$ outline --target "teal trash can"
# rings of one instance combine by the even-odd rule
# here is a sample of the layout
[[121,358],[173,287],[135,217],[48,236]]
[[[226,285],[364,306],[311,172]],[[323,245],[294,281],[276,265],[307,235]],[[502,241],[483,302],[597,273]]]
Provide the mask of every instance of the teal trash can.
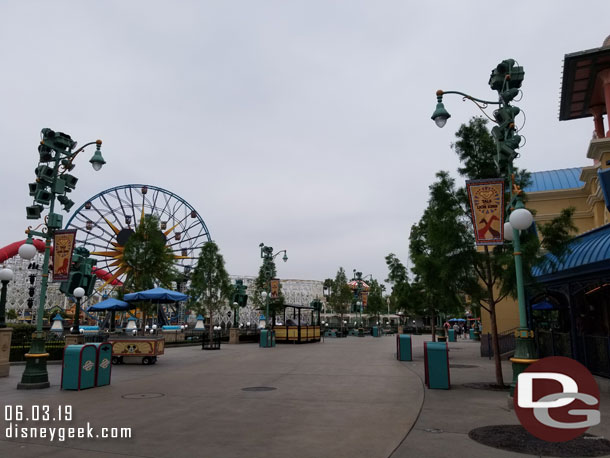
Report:
[[425,381],[428,388],[433,389],[450,389],[450,378],[448,358],[448,347],[446,343],[440,342],[424,342]]
[[373,337],[380,337],[381,335],[380,328],[377,326],[373,326],[372,329],[373,333]]
[[107,342],[95,344],[97,348],[97,363],[96,386],[101,386],[110,385],[111,376],[112,358],[112,345]]
[[456,333],[454,329],[449,329],[448,332],[448,341],[451,342],[456,342]]
[[80,390],[94,387],[96,380],[97,352],[97,347],[92,344],[86,344],[82,345],[68,345],[64,350],[62,369],[61,388],[67,390]]
[[276,346],[275,337],[275,331],[272,330],[262,329],[260,333],[260,337],[259,346],[262,348],[267,348],[274,347]]
[[474,340],[475,338],[475,332],[473,328],[470,328],[469,331],[469,335],[470,339]]
[[399,334],[401,335],[397,335],[397,359],[400,361],[412,361],[412,346],[411,335],[403,334]]

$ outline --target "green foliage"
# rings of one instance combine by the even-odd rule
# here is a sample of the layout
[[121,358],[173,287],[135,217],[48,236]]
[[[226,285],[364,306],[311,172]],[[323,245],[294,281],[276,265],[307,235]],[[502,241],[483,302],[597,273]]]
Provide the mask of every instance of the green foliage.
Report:
[[6,324],[13,329],[12,337],[13,341],[27,340],[31,339],[32,335],[36,330],[36,326],[29,324]]
[[412,302],[411,293],[411,287],[409,283],[407,270],[394,253],[390,253],[385,258],[388,269],[389,270],[388,277],[385,281],[392,285],[392,290],[390,294],[390,306],[393,311],[402,311],[406,313],[414,313],[410,307]]
[[124,285],[126,291],[134,292],[153,288],[157,285],[171,289],[171,283],[177,278],[178,273],[174,267],[174,257],[172,251],[166,244],[165,236],[159,228],[159,220],[157,216],[147,214],[140,222],[135,231],[129,239],[124,248],[123,259],[128,268]]
[[344,269],[340,267],[331,286],[331,294],[329,300],[329,304],[334,313],[341,315],[347,313],[350,309],[353,298],[353,294],[351,289],[347,283],[347,277]]
[[416,275],[416,280],[425,292],[427,309],[433,314],[440,311],[449,314],[459,311],[461,304],[459,294],[465,284],[470,284],[473,276],[471,260],[475,252],[471,232],[465,212],[457,197],[454,180],[450,178],[447,172],[441,171],[436,174],[437,181],[430,186],[430,198],[426,209],[418,224],[412,226],[410,237],[410,252],[414,267],[413,271]]
[[6,319],[11,320],[16,320],[18,317],[17,311],[14,309],[10,309],[6,311]]
[[219,248],[215,242],[206,242],[203,246],[196,265],[192,274],[189,294],[191,298],[191,307],[199,313],[207,312],[210,316],[219,310],[225,302],[225,300],[230,299],[233,292],[233,288],[226,270],[223,257],[219,252]]
[[383,313],[387,313],[387,306],[386,302],[383,297],[383,285],[379,284],[378,280],[371,279],[369,283],[370,289],[369,289],[366,312],[369,315],[378,316]]

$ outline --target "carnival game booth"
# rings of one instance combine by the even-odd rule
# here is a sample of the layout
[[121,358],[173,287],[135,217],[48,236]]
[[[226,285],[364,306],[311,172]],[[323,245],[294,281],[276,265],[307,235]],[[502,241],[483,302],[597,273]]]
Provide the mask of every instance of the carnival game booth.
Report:
[[320,342],[320,312],[313,307],[309,306],[295,305],[285,305],[283,316],[283,324],[274,326],[276,343],[297,343]]

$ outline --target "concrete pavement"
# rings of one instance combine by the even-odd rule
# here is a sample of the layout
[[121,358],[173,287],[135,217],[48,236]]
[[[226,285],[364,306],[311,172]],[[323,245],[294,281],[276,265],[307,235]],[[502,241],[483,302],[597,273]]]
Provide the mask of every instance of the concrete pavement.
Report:
[[[15,390],[24,366],[12,366],[10,378],[0,379],[0,397],[4,415],[0,440],[0,457],[86,457],[105,458],[124,456],[149,457],[360,457],[364,458],[441,457],[513,457],[525,455],[497,450],[474,442],[468,436],[469,430],[481,426],[518,423],[515,413],[507,408],[507,393],[467,388],[466,383],[494,381],[493,361],[479,357],[479,344],[468,340],[450,344],[452,390],[428,390],[423,387],[423,341],[430,336],[414,336],[414,362],[400,362],[395,359],[395,336],[375,337],[331,339],[319,344],[285,345],[263,350],[252,344],[224,345],[220,351],[203,351],[198,347],[168,348],[155,366],[127,365],[113,366],[112,385],[78,392],[59,390],[61,365],[49,365],[51,389],[32,391]],[[19,426],[80,427],[90,423],[96,435],[104,427],[130,427],[133,437],[125,439],[67,439],[63,442],[46,439],[6,438],[7,419],[5,406],[14,411],[18,404],[30,415],[32,405],[48,405],[55,414],[60,406],[71,405],[74,413],[72,421],[28,422]],[[588,432],[610,439],[610,383],[598,378],[602,393],[602,423]],[[504,363],[505,382],[511,375],[510,363]]]

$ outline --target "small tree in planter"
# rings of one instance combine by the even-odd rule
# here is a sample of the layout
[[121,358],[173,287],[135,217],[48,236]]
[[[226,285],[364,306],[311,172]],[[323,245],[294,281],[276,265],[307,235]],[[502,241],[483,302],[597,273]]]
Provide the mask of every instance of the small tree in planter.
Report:
[[209,317],[209,333],[210,345],[213,340],[213,322],[214,314],[218,312],[226,300],[230,298],[233,290],[230,281],[229,276],[225,268],[223,256],[219,252],[218,247],[215,242],[206,242],[203,246],[196,266],[191,277],[191,286],[188,294],[193,298],[193,308],[200,312],[207,313]]

